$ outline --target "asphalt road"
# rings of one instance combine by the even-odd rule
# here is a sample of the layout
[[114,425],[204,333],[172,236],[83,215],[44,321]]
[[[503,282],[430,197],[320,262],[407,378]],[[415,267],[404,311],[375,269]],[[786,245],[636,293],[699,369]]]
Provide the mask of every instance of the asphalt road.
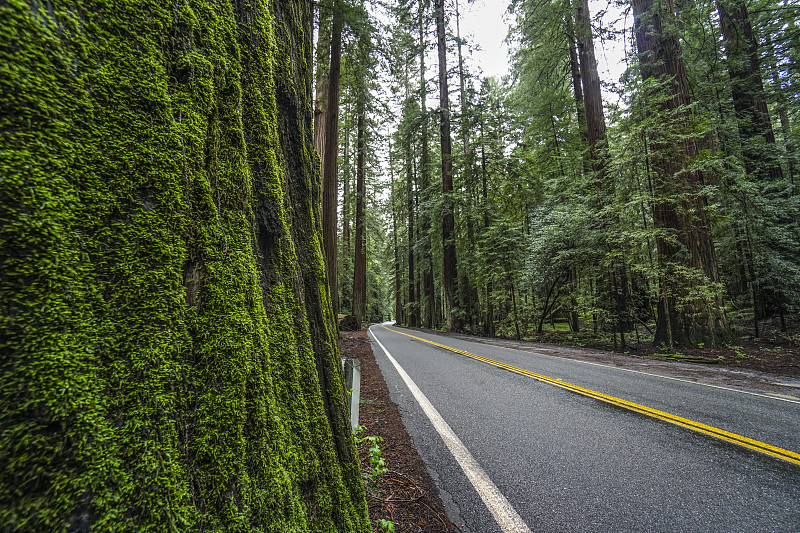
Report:
[[[453,522],[464,532],[480,533],[537,531],[800,532],[800,464],[771,456],[724,440],[559,387],[557,381],[544,382],[426,343],[425,339],[521,369],[696,422],[768,445],[768,450],[800,454],[800,399],[772,397],[757,390],[720,388],[547,355],[516,350],[386,326],[374,326],[370,329],[375,355],[406,426],[435,480]],[[432,407],[442,418],[436,422],[450,428],[455,437],[443,436],[429,416]],[[492,507],[495,492],[511,510]],[[427,415],[420,404],[419,392],[430,402]],[[515,513],[519,521],[501,519],[506,512]],[[420,390],[415,398],[409,380]],[[464,452],[473,462],[464,467]],[[453,439],[464,446],[453,451]],[[475,468],[486,475],[476,478]]]

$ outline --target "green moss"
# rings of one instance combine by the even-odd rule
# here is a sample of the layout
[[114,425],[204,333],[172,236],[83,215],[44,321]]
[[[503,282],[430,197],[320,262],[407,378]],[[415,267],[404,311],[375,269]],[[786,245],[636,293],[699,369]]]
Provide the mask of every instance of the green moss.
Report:
[[[81,2],[61,7],[13,0],[0,7],[0,210],[0,330],[2,414],[0,438],[0,529],[48,531],[369,531],[366,507],[349,436],[321,257],[315,181],[303,97],[306,80],[294,78],[308,70],[305,47],[308,2],[299,2],[300,10],[258,1],[238,7],[218,2]],[[279,101],[277,91],[291,88],[300,104]],[[293,24],[280,26],[279,17],[293,17]]]

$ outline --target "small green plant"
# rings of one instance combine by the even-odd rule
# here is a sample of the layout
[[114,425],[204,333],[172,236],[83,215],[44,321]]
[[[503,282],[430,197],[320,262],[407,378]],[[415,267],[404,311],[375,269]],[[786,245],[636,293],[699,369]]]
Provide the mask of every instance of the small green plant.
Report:
[[698,345],[697,345],[699,349],[704,349],[705,345],[705,343],[701,342],[702,343],[698,343]]
[[377,522],[379,526],[380,526],[384,533],[395,533],[395,526],[394,522],[388,520],[382,519],[378,519]]
[[361,436],[367,428],[359,426],[354,437],[357,446],[366,445],[370,463],[372,467],[371,471],[365,472],[363,474],[370,484],[375,484],[378,478],[388,472],[385,459],[382,456],[380,445],[384,440],[382,437],[373,435]]
[[[379,444],[385,441],[382,437],[373,435],[364,435],[367,429],[363,426],[358,426],[354,435],[355,444],[359,447],[366,446],[369,460],[372,469],[368,471],[362,471],[362,476],[367,482],[367,489],[373,493],[380,493],[377,487],[377,480],[389,471],[384,460]],[[380,527],[382,533],[395,533],[395,525],[393,521],[388,520],[382,519],[375,519],[375,523]]]
[[741,360],[744,359],[749,359],[753,357],[754,356],[749,355],[743,351],[743,347],[739,346],[730,346],[731,349],[733,349],[737,359]]
[[[770,348],[766,348],[762,347],[760,349],[765,352],[769,352],[773,353],[780,354],[783,352],[783,348],[781,346],[777,346],[777,347]],[[783,355],[779,355],[776,357],[780,357]]]
[[674,347],[662,342],[662,343],[657,346],[658,351],[662,354],[667,355],[680,355],[678,354],[680,353],[675,351]]

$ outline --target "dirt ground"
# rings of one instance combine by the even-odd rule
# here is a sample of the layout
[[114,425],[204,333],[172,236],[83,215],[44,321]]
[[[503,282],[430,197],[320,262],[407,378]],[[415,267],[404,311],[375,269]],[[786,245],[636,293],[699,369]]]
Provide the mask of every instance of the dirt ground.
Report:
[[[713,349],[694,349],[682,351],[688,358],[693,356],[716,361],[720,365],[731,368],[753,370],[776,375],[800,378],[800,326],[800,315],[795,314],[785,316],[784,325],[787,331],[781,331],[781,323],[778,317],[760,321],[760,337],[755,338],[752,322],[732,321],[733,326],[739,331],[739,336],[726,347]],[[654,352],[652,345],[636,351],[645,354]]]
[[[374,531],[379,532],[385,531],[376,523],[380,518],[394,522],[395,533],[449,533],[456,530],[445,512],[436,487],[403,424],[399,410],[390,398],[389,391],[377,364],[365,330],[354,332],[342,331],[339,343],[341,356],[358,359],[361,363],[361,404],[358,423],[366,428],[365,435],[377,435],[385,440],[379,445],[389,471],[374,482],[365,479],[369,509]],[[371,471],[367,442],[358,447],[364,473]]]

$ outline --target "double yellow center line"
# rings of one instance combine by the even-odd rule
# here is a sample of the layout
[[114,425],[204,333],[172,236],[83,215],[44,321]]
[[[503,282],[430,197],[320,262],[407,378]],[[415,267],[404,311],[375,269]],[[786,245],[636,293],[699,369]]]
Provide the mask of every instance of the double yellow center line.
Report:
[[800,466],[800,454],[698,422],[588,389],[504,363],[490,359],[462,350],[383,326],[387,330],[491,365],[518,374],[526,376],[584,396],[592,398],[701,433],[795,464]]

